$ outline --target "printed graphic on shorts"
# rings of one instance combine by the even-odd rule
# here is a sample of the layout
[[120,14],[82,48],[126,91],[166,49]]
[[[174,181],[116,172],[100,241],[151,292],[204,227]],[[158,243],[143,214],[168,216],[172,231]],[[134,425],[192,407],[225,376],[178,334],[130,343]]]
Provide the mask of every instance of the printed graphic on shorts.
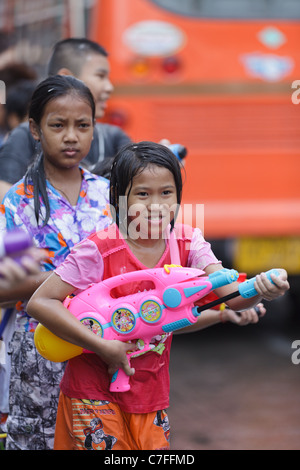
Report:
[[155,425],[163,428],[164,434],[167,441],[168,443],[170,440],[170,426],[168,416],[165,410],[160,410],[158,411],[157,412],[154,421],[154,423]]
[[105,428],[102,419],[99,417],[109,414],[115,414],[114,410],[106,406],[110,403],[107,401],[83,400],[72,399],[73,413],[73,433],[75,440],[77,449],[94,450],[112,450],[114,445],[117,441],[117,438],[105,432]]
[[108,435],[104,432],[102,420],[99,418],[95,418],[90,421],[90,426],[84,429],[84,433],[86,437],[85,440],[84,445],[87,450],[112,450],[113,446],[117,440],[114,436]]

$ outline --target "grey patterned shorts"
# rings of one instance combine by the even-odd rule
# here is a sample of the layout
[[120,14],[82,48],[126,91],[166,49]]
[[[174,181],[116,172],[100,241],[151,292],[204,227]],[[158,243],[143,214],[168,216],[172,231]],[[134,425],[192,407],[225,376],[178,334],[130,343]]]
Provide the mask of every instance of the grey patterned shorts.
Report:
[[34,333],[22,332],[15,332],[10,343],[11,357],[11,374],[9,396],[9,415],[7,421],[7,431],[6,450],[53,450],[54,436],[59,393],[59,386],[65,367],[65,363],[54,363],[44,359],[37,351],[34,345]]

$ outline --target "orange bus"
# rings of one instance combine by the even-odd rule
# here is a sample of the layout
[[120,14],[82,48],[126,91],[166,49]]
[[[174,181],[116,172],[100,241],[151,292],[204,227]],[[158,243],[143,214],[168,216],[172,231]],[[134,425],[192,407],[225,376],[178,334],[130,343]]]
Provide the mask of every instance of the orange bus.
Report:
[[286,267],[290,274],[300,274],[300,71],[300,16],[296,1],[289,0],[283,9],[278,2],[255,2],[248,0],[225,2],[218,0],[207,2],[192,0],[101,0],[96,2],[89,37],[103,44],[110,54],[111,76],[115,89],[108,108],[107,121],[121,125],[134,141],[168,139],[173,143],[185,144],[189,152],[185,160],[186,177],[182,203],[192,208],[193,224],[203,225],[203,218],[193,209],[204,206],[204,236],[213,242],[214,249],[227,266],[233,264],[238,270],[253,273],[278,265]]

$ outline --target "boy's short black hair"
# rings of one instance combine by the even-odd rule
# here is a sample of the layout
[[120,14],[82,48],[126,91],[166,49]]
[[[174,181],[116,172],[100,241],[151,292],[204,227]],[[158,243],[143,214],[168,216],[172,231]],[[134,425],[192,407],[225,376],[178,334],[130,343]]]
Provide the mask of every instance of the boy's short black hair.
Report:
[[95,42],[85,38],[68,38],[58,42],[54,45],[51,57],[48,64],[47,71],[49,76],[58,74],[59,70],[63,68],[68,68],[77,78],[80,74],[83,66],[89,54],[99,54],[105,57],[109,56],[107,52],[102,46]]

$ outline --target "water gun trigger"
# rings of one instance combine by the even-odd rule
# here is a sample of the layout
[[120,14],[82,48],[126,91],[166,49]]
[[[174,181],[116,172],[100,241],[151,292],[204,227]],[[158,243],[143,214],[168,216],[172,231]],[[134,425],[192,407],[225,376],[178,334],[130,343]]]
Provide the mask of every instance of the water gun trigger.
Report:
[[[130,386],[129,382],[130,378],[124,371],[123,369],[118,369],[113,375],[111,380],[110,387],[110,392],[124,392],[130,390]],[[144,347],[137,350],[126,351],[129,366],[131,367],[130,358],[134,357],[133,358],[152,350],[150,347],[150,341],[140,339],[136,341],[136,345],[143,345],[140,343],[144,343]]]

